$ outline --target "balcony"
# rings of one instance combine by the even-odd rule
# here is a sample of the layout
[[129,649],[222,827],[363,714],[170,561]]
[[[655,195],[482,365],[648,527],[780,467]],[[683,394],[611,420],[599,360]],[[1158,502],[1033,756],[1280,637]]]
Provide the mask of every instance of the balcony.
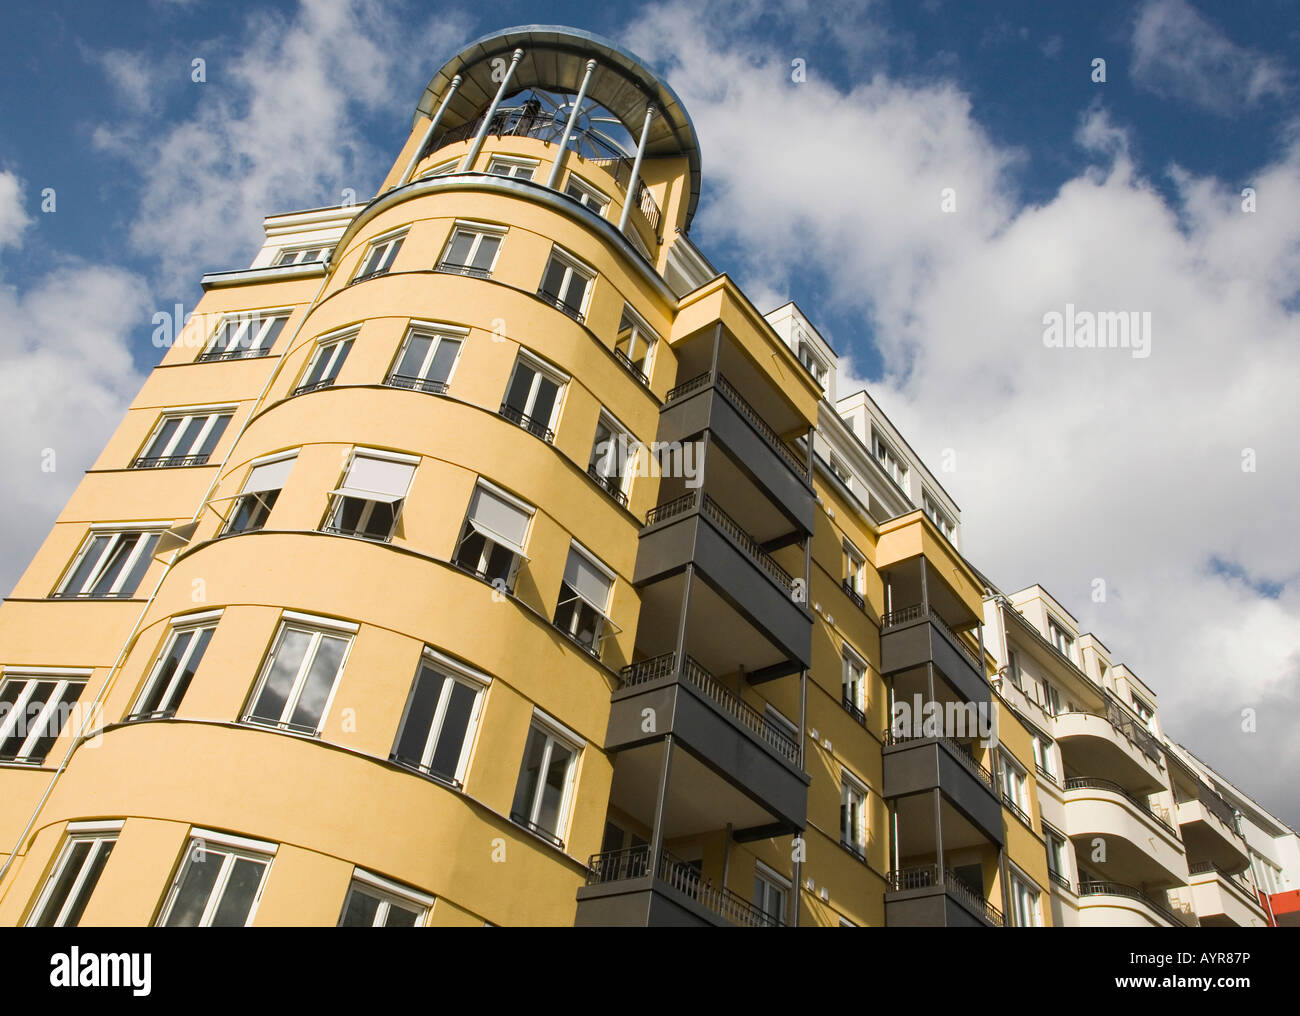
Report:
[[1100,836],[1106,844],[1106,858],[1095,862],[1102,876],[1121,873],[1147,886],[1170,886],[1182,883],[1185,866],[1184,848],[1167,815],[1112,781],[1094,778],[1072,778],[1066,780],[1064,797],[1070,831],[1081,856],[1091,856],[1091,843]]
[[1227,802],[1206,785],[1201,784],[1199,798],[1178,802],[1176,818],[1189,854],[1228,872],[1241,872],[1249,866],[1250,860],[1248,848],[1239,828],[1239,819]]
[[1188,885],[1191,892],[1193,907],[1202,926],[1215,927],[1240,927],[1267,926],[1268,920],[1253,886],[1248,883],[1241,874],[1236,874],[1223,870],[1209,860],[1190,863]]
[[1061,747],[1062,755],[1069,770],[1087,772],[1137,790],[1154,792],[1165,786],[1158,755],[1153,759],[1148,747],[1132,736],[1136,732],[1132,725],[1116,725],[1111,716],[1085,712],[1061,712],[1056,715],[1052,729]]
[[675,576],[692,564],[717,593],[783,654],[805,666],[811,662],[811,615],[803,605],[793,577],[765,551],[762,546],[708,495],[696,488],[647,512],[646,527],[642,530],[633,581],[639,587]]
[[650,872],[650,846],[643,846],[598,854],[590,857],[586,885],[578,890],[575,927],[775,927],[783,925],[768,914],[730,890],[715,886],[701,875],[696,867],[663,851],[653,878]]
[[948,737],[906,737],[889,730],[884,733],[882,794],[886,798],[901,798],[939,789],[950,804],[988,840],[999,845],[1005,842],[1000,800],[991,772],[977,761],[966,747]]
[[427,379],[422,377],[405,375],[394,373],[389,375],[385,382],[387,386],[437,395],[444,395],[448,389],[447,383],[443,381]]
[[1153,895],[1131,885],[1114,881],[1082,880],[1078,890],[1081,923],[1085,926],[1143,926],[1180,927],[1196,924],[1195,919],[1179,914],[1165,903],[1158,902]]
[[991,698],[991,688],[973,650],[964,643],[936,610],[917,604],[886,613],[882,619],[881,636],[881,671],[886,676],[933,663],[967,702],[988,704]]
[[892,927],[1002,927],[1005,923],[1002,913],[979,892],[950,870],[936,864],[900,868],[888,873],[885,900],[886,925]]
[[[620,674],[620,687],[613,693],[605,749],[620,752],[649,744],[672,734],[675,741],[754,803],[759,804],[767,816],[760,823],[792,830],[804,825],[808,779],[801,769],[799,745],[788,732],[741,699],[689,655],[680,662],[673,652],[625,667]],[[654,716],[654,730],[646,731],[646,715]]]
[[499,415],[503,418],[520,427],[549,444],[554,443],[554,433],[544,422],[534,419],[515,408],[503,403],[499,410]]

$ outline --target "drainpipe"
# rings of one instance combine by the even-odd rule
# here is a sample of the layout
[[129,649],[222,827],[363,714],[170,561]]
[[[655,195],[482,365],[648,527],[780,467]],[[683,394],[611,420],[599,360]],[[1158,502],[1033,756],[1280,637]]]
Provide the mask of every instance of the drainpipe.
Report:
[[452,79],[448,90],[430,122],[421,140],[420,144],[412,156],[397,186],[403,186],[409,181],[417,164],[423,156],[435,133],[450,102],[455,95],[463,80],[460,74],[456,74]]
[[618,228],[621,233],[626,231],[633,203],[638,199],[638,184],[650,127],[656,109],[652,104],[647,106],[643,128],[641,133],[629,183],[629,187]]
[[597,66],[597,61],[592,59],[587,62],[583,79],[571,112],[554,162],[546,184],[548,188],[555,190],[567,155],[567,147],[576,126],[579,111],[584,100],[593,73]]
[[517,49],[513,52],[511,63],[505,73],[498,90],[490,106],[484,116],[484,120],[461,169],[462,173],[472,171],[473,166],[481,151],[489,128],[497,110],[511,82],[518,64],[524,56],[524,49]]

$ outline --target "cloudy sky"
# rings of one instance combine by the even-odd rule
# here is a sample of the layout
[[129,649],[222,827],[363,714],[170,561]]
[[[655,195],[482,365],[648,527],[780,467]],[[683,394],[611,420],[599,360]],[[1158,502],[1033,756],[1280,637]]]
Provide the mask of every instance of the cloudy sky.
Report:
[[[245,266],[259,245],[262,215],[371,195],[408,131],[411,111],[433,71],[468,39],[512,24],[566,23],[614,37],[663,71],[691,111],[703,145],[704,195],[691,237],[765,309],[794,298],[842,354],[841,391],[866,386],[931,464],[949,449],[957,468],[941,477],[962,508],[967,556],[1008,591],[1039,581],[1158,693],[1165,729],[1294,825],[1300,825],[1300,542],[1292,529],[1300,494],[1300,117],[1296,113],[1300,15],[1288,0],[1220,5],[1174,0],[1121,3],[706,2],[468,5],[321,0],[254,4],[142,0],[134,4],[11,3],[0,43],[0,101],[0,464],[11,481],[0,509],[0,587],[10,588],[158,356],[150,341],[152,314],[197,302],[201,271]],[[1150,312],[1150,352],[1045,347],[1044,314],[1078,310]]]

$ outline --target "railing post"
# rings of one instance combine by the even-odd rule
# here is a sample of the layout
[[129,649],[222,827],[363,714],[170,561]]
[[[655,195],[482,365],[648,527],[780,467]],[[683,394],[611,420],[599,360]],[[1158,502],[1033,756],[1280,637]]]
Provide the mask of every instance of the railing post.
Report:
[[645,120],[638,144],[638,148],[631,173],[631,177],[618,228],[621,233],[626,231],[633,203],[639,201],[638,186],[639,176],[644,157],[651,122],[655,112],[655,107],[651,104],[646,107]]
[[652,879],[660,876],[659,869],[663,853],[664,827],[668,786],[670,777],[673,745],[673,735],[669,732],[664,739],[664,756],[659,777],[650,848],[649,873]]
[[418,146],[406,168],[398,184],[399,187],[405,185],[409,180],[417,164],[423,156],[426,149],[430,143],[447,107],[459,88],[463,79],[458,73],[452,79],[448,90],[430,122]]
[[511,62],[503,77],[499,88],[490,106],[484,115],[483,123],[460,170],[467,172],[472,171],[474,163],[481,151],[488,131],[497,110],[509,86],[515,71],[524,54],[524,50],[520,48],[513,51]]
[[564,164],[567,158],[567,147],[576,125],[580,109],[585,97],[593,73],[597,66],[597,61],[593,59],[586,61],[585,72],[556,155],[546,186],[551,189],[555,189]]

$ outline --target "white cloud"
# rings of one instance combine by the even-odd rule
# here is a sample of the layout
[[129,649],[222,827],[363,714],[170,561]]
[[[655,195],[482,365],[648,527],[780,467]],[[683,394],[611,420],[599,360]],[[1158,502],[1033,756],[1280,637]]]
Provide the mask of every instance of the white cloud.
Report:
[[1133,29],[1133,80],[1139,85],[1163,97],[1182,99],[1209,110],[1226,115],[1253,104],[1266,95],[1284,96],[1289,88],[1284,68],[1270,58],[1234,43],[1223,31],[1184,0],[1148,0],[1138,12]]
[[24,197],[19,179],[12,172],[2,171],[0,175],[0,250],[18,243],[23,233],[30,224],[31,220],[23,205]]
[[[784,289],[793,265],[825,279],[829,305],[803,307],[815,323],[830,310],[864,319],[884,356],[886,377],[871,387],[927,462],[954,448],[958,472],[941,476],[963,508],[965,549],[973,562],[1007,590],[1042,581],[1158,693],[1166,728],[1297,824],[1300,808],[1291,774],[1300,768],[1300,664],[1294,640],[1300,605],[1300,545],[1290,536],[1299,491],[1300,347],[1294,303],[1300,266],[1300,223],[1287,211],[1300,203],[1300,144],[1255,175],[1260,211],[1247,215],[1235,188],[1174,169],[1175,199],[1168,201],[1130,160],[1126,130],[1099,106],[1084,114],[1077,138],[1095,163],[1038,207],[1019,203],[1006,185],[1006,171],[1020,156],[990,141],[961,90],[943,81],[896,81],[879,75],[843,94],[818,81],[789,85],[780,53],[711,31],[711,12],[672,2],[646,11],[628,33],[632,48],[659,61],[697,123],[707,173],[697,233],[744,252],[738,274]],[[1044,314],[1071,303],[1080,309],[1151,312],[1152,355],[1137,360],[1126,350],[1047,349],[1042,340]],[[1210,566],[1215,556],[1283,589],[1273,600]],[[1239,710],[1259,710],[1258,734],[1242,734]],[[942,187],[957,190],[957,213],[940,213]],[[1106,579],[1106,602],[1091,602],[1092,579]],[[1242,472],[1245,448],[1258,455],[1258,471]],[[835,335],[838,350],[852,356],[853,336]],[[754,130],[757,112],[774,131]]]
[[142,53],[119,50],[111,50],[97,54],[83,46],[83,52],[93,61],[100,65],[113,88],[128,109],[136,113],[144,113],[156,110],[159,106],[158,93],[161,83],[155,63]]

